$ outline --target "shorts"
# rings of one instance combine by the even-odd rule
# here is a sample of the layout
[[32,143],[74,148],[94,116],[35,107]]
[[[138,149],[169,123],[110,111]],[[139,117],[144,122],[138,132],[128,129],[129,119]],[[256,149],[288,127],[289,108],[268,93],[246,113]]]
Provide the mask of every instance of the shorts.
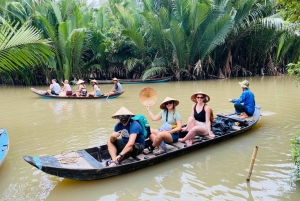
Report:
[[173,144],[174,143],[178,141],[179,137],[179,133],[173,133],[171,134],[173,142],[172,140]]
[[95,95],[93,96],[97,97],[101,96],[101,91],[96,91]]
[[72,95],[72,91],[66,91],[66,95],[71,96]]
[[87,95],[87,91],[81,91],[80,94],[80,96],[86,96]]
[[51,94],[54,95],[60,95],[58,94],[53,90],[51,90]]
[[[133,147],[133,150],[130,155],[132,157],[134,157],[142,153],[144,149],[144,146],[138,143],[135,143]],[[117,139],[114,143],[114,144],[116,147],[117,148],[117,152],[118,154],[122,152],[122,151],[126,145],[123,141],[122,139]]]
[[208,130],[205,122],[201,122],[196,120],[197,126],[200,126],[205,127],[206,131],[207,134],[208,132]]

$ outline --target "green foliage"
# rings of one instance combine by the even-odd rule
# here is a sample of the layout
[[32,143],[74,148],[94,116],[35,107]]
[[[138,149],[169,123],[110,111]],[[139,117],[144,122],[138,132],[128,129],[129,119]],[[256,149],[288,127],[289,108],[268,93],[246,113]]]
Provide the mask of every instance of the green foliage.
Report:
[[277,0],[277,2],[280,7],[281,13],[284,18],[285,19],[291,22],[300,22],[300,5],[298,0]]
[[50,46],[50,41],[45,39],[41,39],[41,35],[39,30],[32,26],[29,26],[27,23],[20,26],[19,22],[14,25],[4,21],[0,25],[0,60],[1,58],[0,67],[0,72],[7,71],[18,71],[19,69],[38,65],[38,64],[45,63],[49,61],[49,56],[53,55]]
[[292,77],[294,81],[297,86],[299,85],[300,75],[300,61],[296,62],[298,63],[291,63],[287,65],[288,67],[288,75],[292,76]]
[[292,133],[293,139],[291,141],[291,147],[292,145],[291,154],[292,158],[294,162],[295,168],[292,176],[294,180],[300,180],[300,135],[297,133]]

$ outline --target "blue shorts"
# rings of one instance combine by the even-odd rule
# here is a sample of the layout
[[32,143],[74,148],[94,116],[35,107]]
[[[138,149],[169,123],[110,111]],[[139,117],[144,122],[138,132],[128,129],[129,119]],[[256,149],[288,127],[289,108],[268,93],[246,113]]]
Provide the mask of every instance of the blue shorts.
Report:
[[101,91],[96,91],[95,96],[96,97],[102,96],[101,95]]
[[171,134],[173,142],[173,143],[177,142],[179,138],[179,133],[173,133]]

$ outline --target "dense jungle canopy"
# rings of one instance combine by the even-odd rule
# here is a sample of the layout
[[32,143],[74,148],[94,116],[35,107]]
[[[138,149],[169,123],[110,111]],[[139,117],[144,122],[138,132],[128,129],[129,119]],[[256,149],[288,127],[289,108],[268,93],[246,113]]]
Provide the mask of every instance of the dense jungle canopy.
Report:
[[262,75],[276,75],[285,74],[287,70],[287,64],[297,62],[299,57],[300,43],[297,23],[293,21],[285,21],[280,12],[284,4],[279,4],[273,0],[129,0],[108,0],[101,2],[101,6],[81,0],[70,1],[66,0],[27,0],[5,1],[1,0],[0,40],[0,83],[29,85],[48,84],[52,78],[73,80],[95,78],[99,79],[124,78],[145,78],[155,76],[174,75],[174,80],[194,80],[212,78],[228,78],[237,76]]

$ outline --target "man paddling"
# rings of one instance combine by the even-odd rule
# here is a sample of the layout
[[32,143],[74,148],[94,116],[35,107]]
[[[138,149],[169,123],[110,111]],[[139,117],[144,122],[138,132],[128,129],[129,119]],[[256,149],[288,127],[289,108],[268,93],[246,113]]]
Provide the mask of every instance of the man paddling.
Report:
[[114,84],[114,86],[110,92],[103,95],[108,96],[109,94],[109,96],[111,95],[118,94],[122,93],[122,88],[121,84],[120,84],[118,79],[117,78],[113,78],[112,80]]
[[[120,121],[115,125],[114,131],[111,135],[109,140],[107,142],[108,150],[111,157],[111,161],[107,161],[106,165],[111,167],[118,165],[125,159],[130,157],[135,157],[143,152],[145,144],[145,140],[142,128],[140,124],[136,121],[130,118],[135,115],[124,107],[122,107],[111,117]],[[122,135],[122,138],[117,138]]]

